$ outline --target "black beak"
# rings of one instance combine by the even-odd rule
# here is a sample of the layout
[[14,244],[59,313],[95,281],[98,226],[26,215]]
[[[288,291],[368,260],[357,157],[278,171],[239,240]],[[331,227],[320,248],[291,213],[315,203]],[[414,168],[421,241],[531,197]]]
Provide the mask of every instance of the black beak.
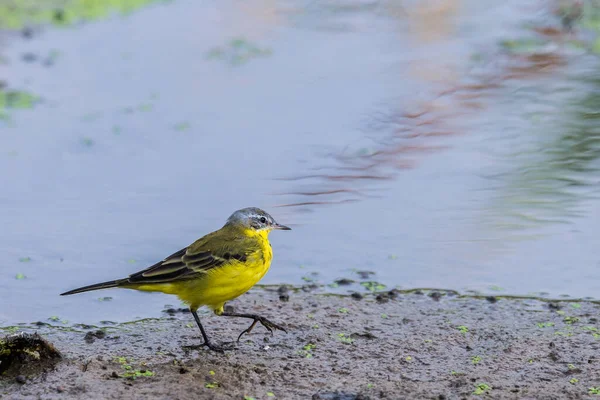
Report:
[[273,224],[273,229],[280,230],[291,230],[291,228],[287,226],[276,223]]

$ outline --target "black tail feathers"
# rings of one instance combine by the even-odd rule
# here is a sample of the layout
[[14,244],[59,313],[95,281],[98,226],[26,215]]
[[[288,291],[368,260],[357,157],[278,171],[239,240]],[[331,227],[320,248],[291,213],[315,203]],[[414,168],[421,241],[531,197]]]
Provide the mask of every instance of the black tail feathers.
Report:
[[127,279],[119,279],[121,280],[116,280],[104,282],[96,284],[86,286],[65,292],[61,294],[61,296],[75,294],[90,291],[102,289],[118,287],[127,282]]

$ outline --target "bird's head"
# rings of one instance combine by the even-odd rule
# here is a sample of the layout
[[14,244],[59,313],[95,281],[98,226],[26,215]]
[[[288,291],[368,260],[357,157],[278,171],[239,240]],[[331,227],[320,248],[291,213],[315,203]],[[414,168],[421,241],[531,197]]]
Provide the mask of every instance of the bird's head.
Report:
[[263,233],[267,233],[273,230],[291,230],[291,228],[277,223],[271,215],[261,209],[253,207],[236,210],[228,219],[226,225],[238,226],[253,231]]

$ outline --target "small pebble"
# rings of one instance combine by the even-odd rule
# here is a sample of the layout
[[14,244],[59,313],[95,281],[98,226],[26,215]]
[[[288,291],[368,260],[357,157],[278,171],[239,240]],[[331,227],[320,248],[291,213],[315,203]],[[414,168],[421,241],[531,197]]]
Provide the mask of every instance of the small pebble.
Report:
[[385,303],[389,301],[387,294],[378,294],[376,297],[376,301],[380,303]]
[[96,330],[98,331],[91,331],[87,332],[84,338],[85,341],[89,344],[93,343],[96,339],[103,339],[106,335],[105,331],[100,330]]
[[280,286],[277,291],[278,291],[279,294],[286,294],[288,293],[288,289],[287,286]]
[[307,284],[302,286],[302,290],[305,292],[310,292],[318,288],[319,287],[317,284],[313,283],[309,284]]
[[363,299],[364,296],[360,293],[356,292],[353,292],[351,295],[352,298],[356,300],[360,300]]
[[432,298],[435,301],[439,301],[442,296],[439,292],[435,291],[430,293],[429,294],[428,296]]

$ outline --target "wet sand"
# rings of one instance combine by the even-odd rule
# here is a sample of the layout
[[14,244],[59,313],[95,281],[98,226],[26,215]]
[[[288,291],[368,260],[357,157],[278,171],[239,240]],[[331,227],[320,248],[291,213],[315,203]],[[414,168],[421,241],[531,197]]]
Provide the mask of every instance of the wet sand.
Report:
[[[590,397],[591,387],[600,386],[598,304],[591,302],[556,301],[552,302],[531,299],[477,298],[441,292],[370,294],[361,299],[290,290],[288,302],[277,290],[254,290],[231,304],[236,311],[256,312],[284,325],[289,333],[277,332],[272,337],[259,325],[238,344],[236,349],[223,354],[185,347],[200,343],[199,333],[189,313],[172,309],[162,318],[117,325],[73,329],[40,328],[44,335],[63,355],[54,366],[46,364],[40,372],[31,364],[9,370],[0,380],[0,397],[14,399],[37,398],[144,399],[266,399],[271,398],[296,399],[389,399],[412,398],[458,399],[480,395],[495,398],[573,399]],[[216,341],[232,341],[248,324],[247,320],[204,315],[204,319],[209,335]]]

